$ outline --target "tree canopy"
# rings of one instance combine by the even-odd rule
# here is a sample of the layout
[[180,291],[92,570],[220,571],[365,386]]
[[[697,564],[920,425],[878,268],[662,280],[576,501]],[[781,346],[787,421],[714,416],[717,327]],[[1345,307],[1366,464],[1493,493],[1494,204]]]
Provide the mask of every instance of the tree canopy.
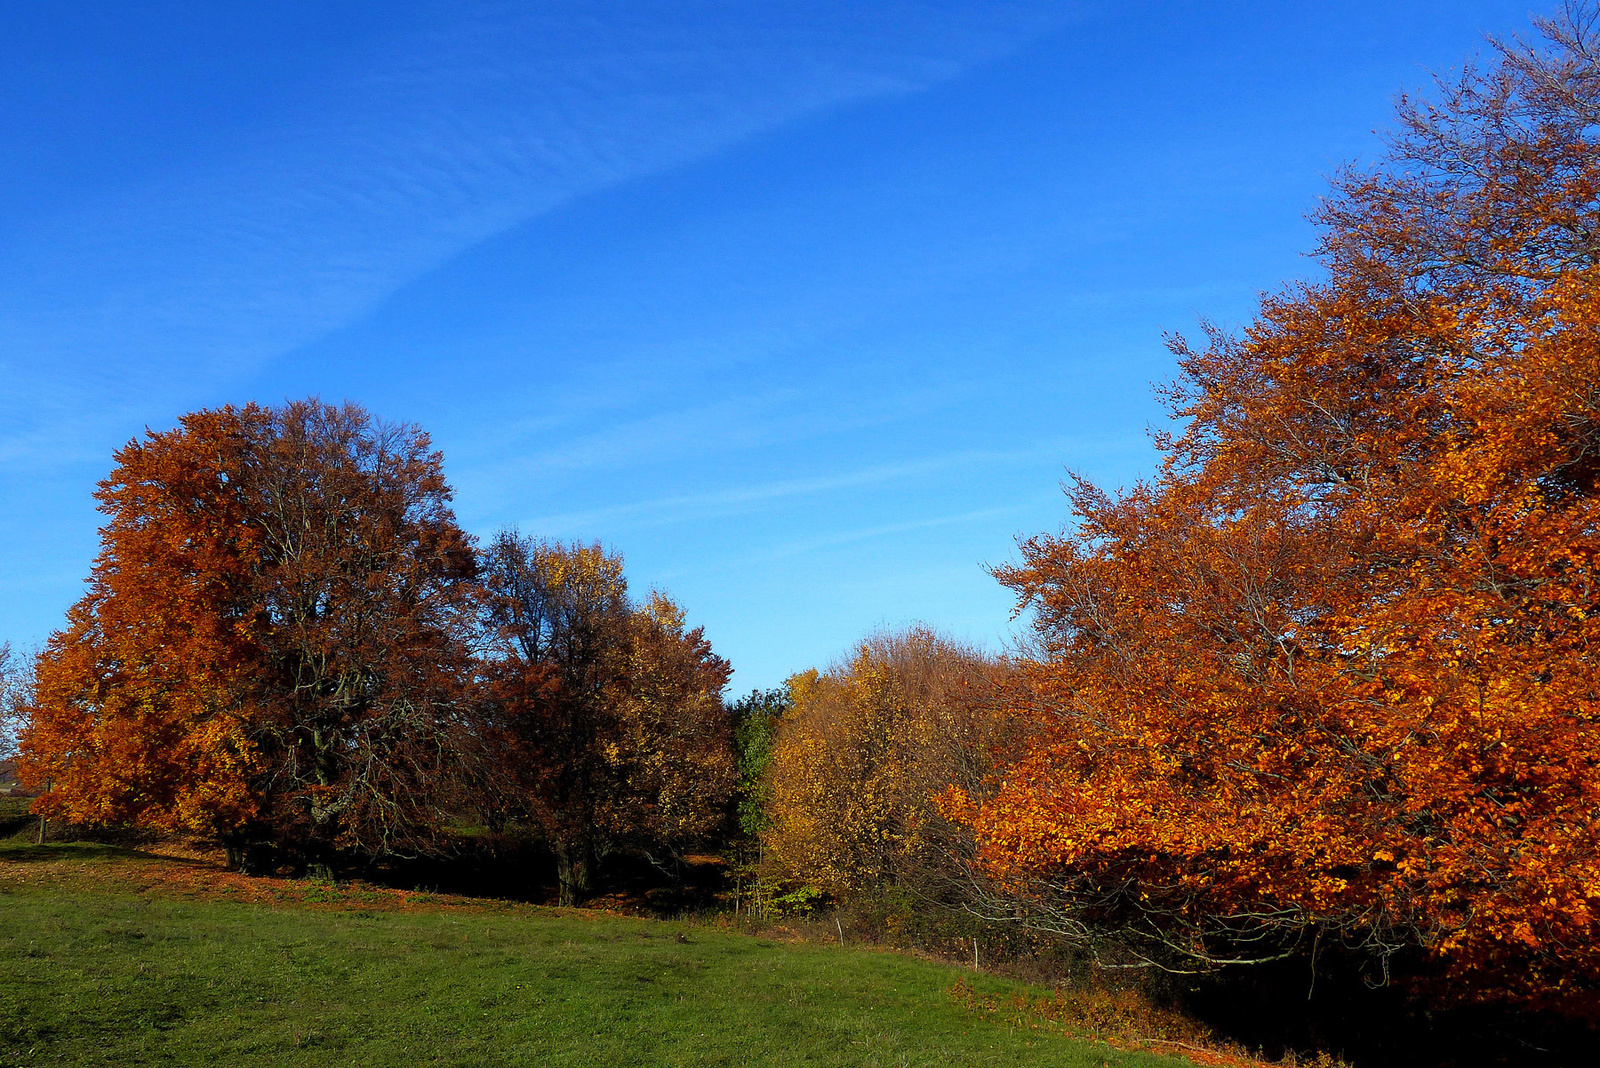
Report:
[[1068,488],[1076,526],[1025,542],[1020,563],[997,571],[1032,617],[1045,659],[1031,670],[1027,705],[1041,732],[996,797],[968,808],[989,874],[1058,931],[1083,934],[1086,923],[1121,930],[1121,956],[1181,966],[1273,957],[1322,938],[1359,949],[1379,968],[1397,951],[1423,951],[1440,981],[1470,985],[1475,995],[1564,1000],[1600,990],[1600,701],[1595,567],[1600,535],[1600,81],[1593,17],[1577,10],[1544,26],[1545,46],[1502,45],[1491,67],[1467,70],[1432,102],[1401,101],[1401,128],[1380,168],[1341,175],[1319,215],[1325,276],[1265,299],[1256,320],[1236,337],[1213,330],[1202,347],[1174,341],[1182,377],[1164,394],[1182,430],[1158,441],[1166,457],[1157,477],[1114,497],[1079,478]]
[[359,408],[306,401],[271,409],[253,405],[199,412],[123,448],[96,495],[108,519],[87,591],[39,660],[37,706],[24,742],[26,775],[50,789],[39,804],[49,814],[95,822],[136,822],[216,834],[238,849],[255,840],[292,841],[314,851],[353,848],[378,851],[419,844],[459,727],[455,700],[467,659],[462,626],[469,619],[475,562],[470,541],[455,524],[439,455],[417,427],[381,423]]
[[948,891],[957,858],[965,850],[936,805],[934,797],[954,784],[978,793],[1001,757],[1011,732],[993,707],[1000,668],[986,656],[922,626],[902,632],[877,634],[859,644],[852,657],[822,673],[810,670],[788,680],[792,707],[778,720],[764,783],[768,800],[767,825],[760,831],[773,863],[783,871],[837,897],[890,884],[914,885],[931,893]]
[[492,821],[535,825],[556,852],[561,902],[573,905],[586,895],[594,865],[622,844],[670,853],[720,830],[735,776],[730,720],[721,703],[731,668],[713,653],[700,628],[687,629],[682,609],[658,591],[640,605],[630,599],[621,557],[596,545],[549,543],[505,531],[488,547],[483,568],[489,641],[481,708],[491,754],[486,809]]

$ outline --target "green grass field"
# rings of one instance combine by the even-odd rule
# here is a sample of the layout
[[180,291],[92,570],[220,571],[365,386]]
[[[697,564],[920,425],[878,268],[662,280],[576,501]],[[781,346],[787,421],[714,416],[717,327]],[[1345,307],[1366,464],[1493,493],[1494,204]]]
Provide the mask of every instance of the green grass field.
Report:
[[[888,953],[776,942],[699,925],[513,907],[388,911],[360,908],[360,900],[266,904],[165,895],[139,879],[95,880],[96,864],[113,861],[137,873],[141,857],[102,846],[4,847],[0,856],[0,1065],[650,1065],[892,1066],[1171,1065],[1186,1063],[1006,1025],[963,1009],[949,994],[959,970]],[[980,991],[1005,993],[1008,983],[979,978]]]

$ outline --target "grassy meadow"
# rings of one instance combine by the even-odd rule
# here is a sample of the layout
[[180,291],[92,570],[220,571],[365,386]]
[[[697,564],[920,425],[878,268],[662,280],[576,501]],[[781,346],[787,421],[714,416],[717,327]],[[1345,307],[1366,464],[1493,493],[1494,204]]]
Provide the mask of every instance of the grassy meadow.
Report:
[[896,954],[772,940],[704,925],[284,880],[246,879],[205,864],[87,843],[34,847],[13,841],[0,850],[0,1065],[461,1065],[1151,1066],[1183,1062],[1006,1023],[965,1009],[951,991],[963,977],[985,996],[1008,996],[1016,985]]

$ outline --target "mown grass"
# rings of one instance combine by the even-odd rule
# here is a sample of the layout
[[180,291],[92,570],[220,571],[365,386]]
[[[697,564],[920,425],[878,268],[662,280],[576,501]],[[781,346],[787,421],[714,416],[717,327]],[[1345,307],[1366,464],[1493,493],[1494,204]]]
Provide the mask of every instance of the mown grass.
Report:
[[[400,911],[177,898],[83,882],[84,864],[130,863],[130,854],[99,846],[0,847],[8,876],[0,880],[0,1065],[461,1065],[1154,1066],[1181,1062],[1005,1025],[966,1010],[949,995],[959,972],[947,966],[884,953],[776,942],[691,924],[521,908]],[[78,875],[67,881],[35,874],[68,859]],[[999,996],[1017,988],[1002,981],[977,977],[978,987]]]

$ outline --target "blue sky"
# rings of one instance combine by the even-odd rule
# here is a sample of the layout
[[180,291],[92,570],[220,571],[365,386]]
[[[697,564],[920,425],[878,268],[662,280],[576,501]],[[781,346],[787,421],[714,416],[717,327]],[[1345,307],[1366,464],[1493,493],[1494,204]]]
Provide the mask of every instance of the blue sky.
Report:
[[1527,33],[1529,4],[1504,2],[1132,3],[746,0],[600,3],[10,3],[0,17],[0,641],[40,642],[78,595],[97,545],[92,492],[118,446],[197,407],[318,395],[424,425],[444,452],[465,527],[602,541],[625,554],[633,585],[668,589],[734,665],[740,691],[834,659],[871,628],[924,621],[997,650],[1011,633],[1010,600],[983,568],[1013,558],[1016,535],[1059,529],[1066,515],[1058,484],[1068,468],[1115,487],[1151,470],[1152,385],[1173,374],[1162,333],[1247,322],[1258,293],[1315,270],[1306,215],[1337,165],[1374,156],[1395,96],[1485,50],[1483,34]]

